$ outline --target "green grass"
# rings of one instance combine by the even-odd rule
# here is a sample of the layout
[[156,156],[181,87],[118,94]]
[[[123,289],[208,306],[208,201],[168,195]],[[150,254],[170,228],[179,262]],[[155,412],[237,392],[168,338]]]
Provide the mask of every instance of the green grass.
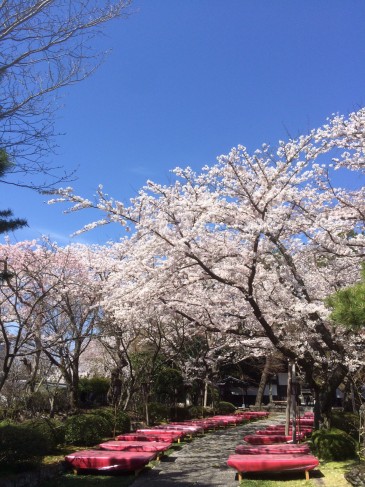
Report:
[[243,480],[240,485],[242,487],[323,487],[351,487],[344,477],[344,473],[357,463],[356,461],[344,461],[342,462],[321,462],[320,466],[316,469],[310,472],[310,481],[305,481],[304,472],[300,473],[275,474],[259,475],[251,475],[247,474],[243,476]]

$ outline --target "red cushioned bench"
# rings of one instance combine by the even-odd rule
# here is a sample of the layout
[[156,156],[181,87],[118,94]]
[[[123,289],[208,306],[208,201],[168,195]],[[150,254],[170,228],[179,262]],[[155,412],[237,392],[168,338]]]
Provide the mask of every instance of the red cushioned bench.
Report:
[[168,438],[171,438],[173,442],[174,441],[180,442],[181,438],[187,436],[187,432],[180,429],[179,430],[159,429],[149,428],[145,428],[147,429],[138,429],[134,432],[137,434],[149,435],[153,436],[154,435],[159,435],[164,436]]
[[235,451],[236,454],[274,454],[306,454],[310,453],[310,449],[307,443],[299,444],[287,443],[283,444],[279,444],[265,445],[237,445]]
[[167,450],[173,445],[167,442],[160,442],[138,441],[109,441],[100,444],[98,447],[104,450],[115,451],[145,452],[155,452],[158,458]]
[[[270,431],[285,431],[285,425],[270,425],[266,427],[265,430]],[[297,430],[302,431],[308,432],[312,432],[313,428],[311,426],[303,425],[299,425],[298,427],[297,425]],[[292,432],[292,425],[290,425],[290,429]]]
[[267,444],[282,443],[286,443],[292,441],[292,436],[278,435],[248,435],[243,438],[247,443],[258,445],[256,444]]
[[174,437],[170,435],[159,434],[157,431],[156,434],[129,433],[127,434],[118,435],[116,438],[117,441],[137,441],[160,442],[165,442],[169,443],[174,442],[180,440],[179,436]]
[[213,420],[220,420],[226,422],[224,423],[235,425],[243,422],[245,420],[239,415],[217,415],[212,417]]
[[244,455],[236,454],[230,456],[227,462],[227,465],[237,470],[239,482],[240,480],[241,482],[243,473],[252,472],[272,472],[295,471],[304,471],[305,473],[306,480],[309,480],[309,471],[315,468],[319,463],[318,459],[312,455],[306,454],[302,455],[286,454],[274,454]]
[[81,470],[86,470],[90,469],[94,470],[111,471],[118,470],[133,471],[137,474],[142,469],[151,461],[155,459],[157,455],[156,452],[123,452],[99,450],[83,450],[70,454],[65,457],[66,462],[73,467],[76,473]]
[[215,429],[219,427],[219,424],[212,420],[208,420],[203,419],[199,420],[191,420],[186,422],[187,424],[196,425],[203,428],[204,430]]
[[243,416],[247,419],[263,419],[268,417],[269,416],[269,412],[257,411],[258,412],[250,411],[244,411],[240,412],[236,412],[236,416],[237,415],[241,417]]
[[165,431],[164,430],[182,431],[191,436],[203,433],[204,429],[200,426],[197,425],[177,424],[176,423],[172,424],[168,423],[170,424],[154,426],[154,429]]
[[[254,435],[265,436],[270,436],[285,435],[285,430],[274,430],[267,429],[263,430],[257,430]],[[304,439],[309,433],[308,432],[300,431],[296,430],[296,437],[299,441],[300,440]],[[291,436],[292,438],[293,432],[290,428],[289,432],[289,436]]]

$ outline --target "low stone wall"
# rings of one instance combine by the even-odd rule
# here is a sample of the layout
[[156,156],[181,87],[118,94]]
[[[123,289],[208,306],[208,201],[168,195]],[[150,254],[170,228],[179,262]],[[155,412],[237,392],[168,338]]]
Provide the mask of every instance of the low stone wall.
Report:
[[20,474],[14,475],[9,476],[5,478],[0,478],[0,487],[36,487],[42,482],[56,477],[62,474],[65,470],[65,466],[63,462],[47,466],[43,466],[38,470],[30,472],[25,472]]

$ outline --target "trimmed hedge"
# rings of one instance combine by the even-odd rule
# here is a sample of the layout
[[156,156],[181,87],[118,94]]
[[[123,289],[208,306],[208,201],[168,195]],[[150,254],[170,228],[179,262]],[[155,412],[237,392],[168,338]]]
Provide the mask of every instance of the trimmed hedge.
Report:
[[114,435],[115,419],[115,415],[114,413],[111,409],[104,408],[100,409],[92,410],[91,414],[99,417],[105,420],[105,430],[103,430],[103,436],[110,436]]
[[131,424],[130,418],[127,413],[121,410],[118,410],[116,416],[116,433],[120,434],[121,433],[125,433],[130,432]]
[[38,465],[46,454],[50,453],[51,444],[49,440],[49,436],[44,434],[40,428],[34,428],[29,424],[13,424],[6,422],[0,424],[0,467],[11,466],[22,464],[33,465]]
[[116,413],[110,408],[103,408],[101,409],[93,410],[92,413],[70,416],[66,421],[64,426],[65,432],[65,443],[78,446],[92,446],[104,439],[104,438],[113,436],[115,434],[125,433],[130,431],[130,419],[127,413],[118,409]]
[[59,420],[47,418],[40,418],[32,421],[28,421],[23,425],[39,432],[43,435],[45,440],[45,444],[47,447],[47,452],[51,452],[56,449],[57,445],[63,445],[65,441],[65,427],[64,423]]
[[212,416],[214,415],[214,410],[210,407],[195,406],[191,406],[189,410],[190,412],[191,418],[195,419],[196,418],[202,418]]
[[166,421],[169,419],[170,414],[170,410],[169,406],[166,405],[161,403],[156,402],[152,402],[148,404],[149,418],[152,423],[157,423],[161,422]]
[[339,461],[354,458],[357,456],[357,442],[349,435],[345,431],[335,428],[327,429],[321,429],[312,433],[311,438],[312,447],[316,455],[320,458],[326,461]]
[[216,408],[216,410],[218,414],[231,414],[235,412],[236,410],[236,408],[232,403],[228,402],[220,401],[222,402],[219,402]]
[[107,436],[109,436],[110,426],[105,418],[97,414],[79,414],[81,415],[70,416],[65,422],[65,443],[77,446],[93,446],[98,443]]

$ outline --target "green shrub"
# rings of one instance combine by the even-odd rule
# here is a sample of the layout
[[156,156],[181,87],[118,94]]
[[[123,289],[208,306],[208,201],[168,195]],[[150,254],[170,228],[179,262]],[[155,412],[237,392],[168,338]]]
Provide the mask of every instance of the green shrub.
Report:
[[176,369],[164,366],[160,368],[156,374],[153,381],[153,391],[157,396],[158,401],[164,403],[171,405],[183,394],[184,384],[182,376],[180,371]]
[[32,413],[30,414],[35,414],[39,412],[49,411],[50,409],[49,394],[45,391],[39,390],[34,392],[27,397],[26,404],[26,409]]
[[114,435],[114,430],[116,419],[115,420],[115,415],[112,409],[108,408],[99,408],[101,409],[92,410],[92,414],[102,418],[105,420],[105,429],[103,433],[104,436],[110,436]]
[[313,432],[311,438],[312,448],[318,457],[326,461],[340,461],[356,457],[357,453],[357,442],[349,435],[345,431],[335,428],[327,430],[323,429]]
[[222,401],[217,404],[216,409],[217,414],[231,414],[235,412],[236,411],[236,407],[231,403]]
[[83,403],[96,404],[101,405],[106,404],[107,400],[107,395],[110,385],[110,380],[106,378],[102,377],[96,377],[88,378],[82,377],[79,382],[79,391],[80,401]]
[[107,437],[106,431],[108,431],[108,423],[106,419],[96,414],[84,414],[82,415],[76,415],[68,418],[65,423],[65,443],[73,445],[92,446],[101,441],[106,435]]
[[44,439],[44,447],[48,454],[55,450],[58,445],[64,444],[65,438],[65,428],[64,423],[58,420],[46,418],[40,418],[32,421],[28,421],[23,425],[39,432],[43,435]]
[[191,406],[189,409],[191,418],[195,419],[196,418],[200,418],[212,416],[214,415],[214,411],[211,407],[195,406]]
[[171,407],[170,410],[170,418],[175,421],[184,421],[192,418],[191,417],[190,409],[186,407]]
[[29,424],[12,424],[4,422],[0,426],[0,465],[5,466],[21,464],[30,464],[34,465],[40,463],[44,455],[49,454],[49,444],[48,439],[40,429],[34,428]]
[[126,433],[130,431],[131,426],[131,422],[130,418],[126,412],[122,410],[117,410],[116,417],[116,433],[120,434],[121,433]]
[[157,423],[163,421],[167,421],[169,418],[169,408],[167,405],[155,402],[152,402],[148,404],[149,417],[151,423]]
[[357,441],[359,437],[359,415],[351,412],[346,412],[336,411],[332,412],[331,419],[331,427],[343,430],[351,436]]
[[107,426],[104,436],[113,436],[114,434],[118,434],[125,433],[130,431],[130,418],[127,413],[122,410],[116,410],[112,408],[101,408],[92,411],[92,414],[96,415],[105,419]]

